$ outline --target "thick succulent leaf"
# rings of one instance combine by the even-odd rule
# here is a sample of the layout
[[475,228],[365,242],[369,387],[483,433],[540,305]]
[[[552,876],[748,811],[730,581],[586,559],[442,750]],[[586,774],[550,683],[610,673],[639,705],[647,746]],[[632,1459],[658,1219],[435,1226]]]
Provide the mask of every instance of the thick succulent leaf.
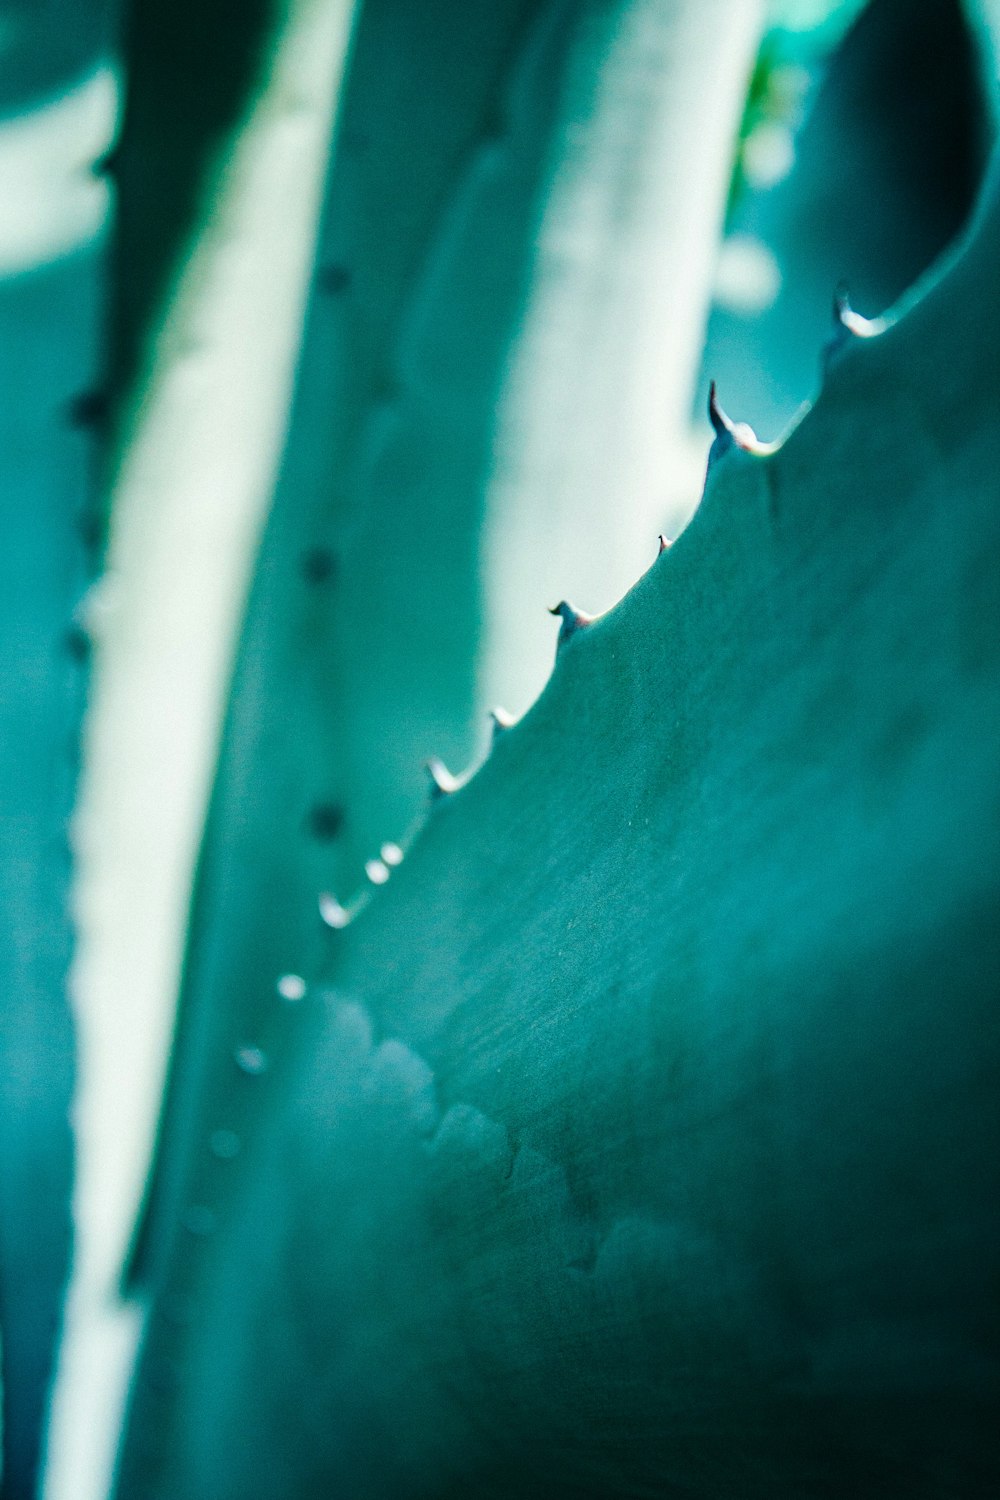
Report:
[[349,0],[295,0],[275,44],[250,117],[239,130],[207,231],[201,235],[171,303],[142,417],[116,473],[107,571],[89,611],[97,649],[74,838],[79,858],[73,899],[80,930],[73,975],[83,1067],[75,1113],[82,1143],[77,1208],[79,1234],[49,1473],[52,1498],[105,1495],[137,1315],[107,1295],[119,1272],[147,1168],[169,1038],[189,893],[247,580],[281,449],[328,154],[330,119],[351,19]]
[[[434,251],[441,215],[464,180],[467,155],[500,106],[504,59],[529,7],[524,0],[490,11],[471,6],[454,34],[438,11],[374,0],[356,31],[332,164],[328,200],[286,456],[251,595],[193,902],[192,925],[153,1191],[130,1268],[141,1279],[147,1272],[147,1258],[175,1219],[177,1194],[190,1165],[192,1142],[200,1137],[204,1060],[249,1008],[249,1022],[316,926],[316,896],[338,854],[338,838],[361,821],[354,806],[348,826],[330,745],[331,731],[354,711],[337,691],[345,674],[358,692],[375,685],[369,648],[339,641],[331,625],[331,590],[342,587],[345,560],[331,546],[331,532],[356,530],[355,508],[342,495],[350,476],[362,467],[358,449],[371,426],[378,427],[385,382],[398,361],[399,324]],[[440,687],[431,711],[435,722],[462,726],[444,751],[469,750],[470,666],[475,631],[475,585],[466,566],[465,583],[452,604],[452,652],[431,674]],[[376,498],[352,598],[357,602],[408,538],[400,537]],[[380,624],[383,639],[396,641],[407,626],[394,615]],[[246,915],[267,891],[267,923],[246,922]],[[390,807],[383,826],[397,833],[410,816]],[[373,847],[352,837],[356,871]],[[435,592],[448,595],[443,558]],[[431,537],[438,517],[425,513],[422,523]],[[419,752],[413,751],[411,775],[421,776]],[[421,554],[433,566],[437,542]]]
[[[466,787],[440,800],[400,871],[332,942],[323,981],[274,997],[269,1021],[225,1058],[230,1081],[212,1097],[215,1164],[203,1176],[149,1326],[121,1471],[120,1499],[431,1495],[981,1495],[996,1490],[998,1118],[1000,605],[998,183],[974,240],[950,271],[885,334],[840,348],[818,403],[777,453],[763,457],[719,436],[699,513],[617,609],[567,636],[546,693]],[[234,1129],[259,1121],[241,1157]]]
[[[285,458],[252,592],[197,884],[175,1051],[153,1191],[133,1267],[142,1276],[149,1248],[169,1237],[192,1165],[197,1177],[218,1048],[270,1008],[275,980],[314,944],[317,893],[354,891],[371,859],[410,827],[427,797],[426,759],[467,762],[484,725],[483,680],[497,686],[496,659],[511,667],[520,648],[493,640],[494,669],[482,668],[484,516],[504,512],[512,527],[495,533],[528,563],[498,586],[541,612],[551,580],[552,557],[539,579],[532,556],[560,551],[539,521],[565,516],[577,477],[579,423],[563,397],[553,412],[554,383],[581,390],[583,358],[592,361],[585,424],[642,469],[649,511],[650,454],[661,452],[658,382],[639,403],[634,378],[660,360],[657,340],[691,289],[678,358],[663,354],[676,410],[693,358],[706,270],[696,251],[720,218],[729,150],[758,8],[717,0],[715,16],[739,16],[723,49],[702,5],[510,0],[499,6],[402,5],[398,0],[371,0],[360,15],[336,137],[321,248]],[[597,466],[578,502],[580,531],[597,545],[583,566],[590,577],[607,571],[621,505]],[[619,557],[613,598],[637,570],[634,545],[626,573]],[[701,76],[706,97],[692,116],[689,77]],[[670,203],[687,202],[683,234]],[[643,429],[645,449],[632,455],[631,435]],[[697,120],[711,120],[693,155]],[[590,177],[601,189],[587,210]]]
[[0,949],[0,1333],[3,1382],[2,1496],[7,1500],[33,1496],[70,1255],[73,1154],[69,1115],[74,1079],[74,1045],[66,982],[70,955],[68,819],[72,800],[88,639],[76,612],[95,562],[88,545],[96,423],[102,410],[93,393],[100,367],[107,191],[90,171],[114,127],[115,86],[108,62],[108,12],[105,6],[57,5],[36,16],[35,8],[15,7],[4,19],[3,83],[0,87],[0,171],[5,205],[0,220],[0,662],[0,901],[4,934]]

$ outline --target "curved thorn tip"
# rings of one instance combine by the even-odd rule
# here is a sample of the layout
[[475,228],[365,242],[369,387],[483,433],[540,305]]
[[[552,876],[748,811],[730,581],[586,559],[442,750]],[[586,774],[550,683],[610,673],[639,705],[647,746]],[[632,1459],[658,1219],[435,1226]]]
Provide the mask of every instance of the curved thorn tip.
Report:
[[661,533],[658,537],[658,556],[662,556],[664,552],[668,551],[672,545],[671,539],[668,539],[665,534]]
[[324,924],[334,930],[340,930],[346,927],[351,919],[351,914],[331,892],[321,892],[318,899],[319,913]]
[[567,601],[563,600],[557,606],[550,608],[549,613],[560,618],[561,622],[557,641],[557,645],[561,646],[580,629],[591,623],[592,617],[577,609]]
[[709,460],[720,456],[734,445],[746,452],[760,454],[769,451],[768,446],[760,442],[752,427],[744,422],[734,423],[724,411],[718,401],[715,380],[710,382],[708,407],[709,417],[715,432],[715,437]]
[[425,768],[431,783],[431,794],[433,800],[450,794],[456,790],[458,785],[458,780],[447,768],[439,757],[433,756],[425,763]]
[[731,440],[732,434],[732,424],[722,409],[718,400],[716,383],[714,379],[709,383],[708,406],[708,413],[710,421],[717,437],[724,440]]
[[874,337],[885,326],[884,320],[867,318],[854,310],[850,303],[846,283],[841,281],[835,290],[833,302],[835,335],[842,339],[845,334],[860,338]]
[[516,721],[513,715],[500,706],[495,706],[487,712],[492,724],[492,736],[494,741],[501,734],[513,726]]
[[833,293],[832,313],[834,325],[845,327],[849,326],[848,320],[852,312],[849,297],[847,283],[842,280],[837,285]]

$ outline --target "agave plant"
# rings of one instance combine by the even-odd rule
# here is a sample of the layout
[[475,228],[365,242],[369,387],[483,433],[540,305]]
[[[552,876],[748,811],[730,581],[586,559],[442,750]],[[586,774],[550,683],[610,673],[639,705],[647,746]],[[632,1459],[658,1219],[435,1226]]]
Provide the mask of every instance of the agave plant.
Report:
[[[1000,176],[989,158],[997,74],[990,9],[872,1],[826,71],[781,187],[760,190],[734,151],[777,97],[788,33],[768,31],[746,96],[763,14],[747,4],[557,3],[414,7],[368,0],[353,18],[287,430],[246,604],[192,897],[174,1040],[149,1187],[124,1279],[143,1321],[113,1489],[119,1500],[455,1495],[980,1496],[996,1489],[997,1023],[998,553]],[[149,3],[127,32],[134,86],[116,159],[120,204],[111,563],[128,586],[128,503],[141,506],[149,433],[183,379],[188,278],[162,303],[181,244],[204,285],[232,251],[234,217],[212,211],[255,124],[283,122],[281,51],[323,7],[261,8],[241,21],[222,87],[169,145],[163,233],[151,234],[139,193],[167,90]],[[0,1239],[5,1409],[4,1497],[31,1493],[68,1246],[69,1080],[31,1039],[35,1003],[10,1011],[32,1072],[6,1066],[46,1125],[4,1105],[9,1191],[22,1195],[29,1147],[60,1166],[34,1250]],[[774,298],[711,309],[713,249],[721,233],[769,244],[785,280]],[[727,416],[711,388],[704,494],[692,494],[690,410],[713,371],[776,441]],[[55,944],[27,911],[17,950],[62,955],[45,991],[71,1054],[61,978],[68,936],[58,897]],[[326,6],[324,85],[309,107],[320,120],[342,57],[347,7]],[[49,641],[76,596],[30,586]],[[851,193],[880,159],[886,204],[852,215]],[[848,271],[869,319],[838,292],[831,328],[813,320]],[[94,758],[115,703],[98,674]],[[882,98],[887,56],[905,77],[894,107]],[[80,694],[66,665],[58,702],[66,723]],[[942,132],[950,171],[920,169]],[[206,13],[224,41],[232,19],[222,5]],[[76,395],[76,424],[106,409]],[[254,550],[251,505],[235,553]]]

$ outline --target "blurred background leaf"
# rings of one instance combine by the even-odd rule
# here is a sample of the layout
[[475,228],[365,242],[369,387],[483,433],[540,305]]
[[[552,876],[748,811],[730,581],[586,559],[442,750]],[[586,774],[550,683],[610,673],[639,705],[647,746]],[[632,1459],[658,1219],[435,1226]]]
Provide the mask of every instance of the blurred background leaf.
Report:
[[0,24],[0,443],[4,476],[0,491],[0,670],[0,905],[5,917],[0,952],[0,1342],[3,1382],[1,1493],[5,1500],[27,1500],[35,1494],[44,1439],[48,1395],[70,1262],[73,1161],[70,1116],[75,1074],[75,1044],[66,986],[71,947],[68,824],[75,786],[88,645],[85,593],[97,564],[93,530],[97,438],[105,412],[102,392],[108,193],[92,169],[109,144],[117,110],[112,6],[101,4],[6,5]]
[[976,41],[960,0],[871,0],[827,62],[816,55],[814,36],[775,28],[765,39],[748,103],[726,235],[720,250],[715,307],[708,325],[695,404],[701,409],[712,377],[726,402],[767,441],[780,435],[803,402],[814,396],[820,375],[817,353],[829,335],[832,291],[846,286],[855,309],[871,318],[879,316],[907,291],[954,240],[970,214],[993,141],[992,109]]

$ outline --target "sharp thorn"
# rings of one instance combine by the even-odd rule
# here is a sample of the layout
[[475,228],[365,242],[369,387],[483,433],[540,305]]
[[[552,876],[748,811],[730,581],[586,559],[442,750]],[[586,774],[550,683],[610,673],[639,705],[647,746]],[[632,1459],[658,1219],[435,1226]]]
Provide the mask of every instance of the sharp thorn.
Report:
[[500,735],[513,726],[516,721],[513,715],[500,706],[495,706],[489,710],[489,717],[492,723],[492,738],[494,742]]
[[664,552],[668,551],[672,545],[672,540],[667,538],[666,535],[661,533],[658,537],[658,556],[662,556]]
[[351,912],[340,903],[335,896],[328,892],[323,892],[319,895],[318,902],[320,916],[325,925],[335,930],[340,930],[346,927],[351,919]]
[[708,407],[708,415],[717,438],[727,447],[732,440],[732,424],[718,403],[716,382],[713,378],[709,384]]
[[710,461],[721,456],[732,446],[736,446],[747,452],[760,454],[768,451],[767,446],[760,443],[753,429],[746,423],[734,423],[723,410],[717,398],[716,382],[712,380],[709,386],[708,415],[715,433],[715,437],[709,457]]
[[852,338],[868,339],[882,332],[885,326],[885,319],[870,320],[859,314],[851,307],[846,283],[841,281],[834,291],[832,308],[833,316],[833,332],[821,350],[821,367],[825,373],[839,353]]
[[840,282],[835,291],[833,301],[833,318],[836,331],[843,330],[856,337],[866,338],[874,336],[881,329],[881,320],[869,319],[858,313],[851,307],[846,282]]
[[565,600],[554,607],[550,608],[549,613],[560,618],[561,622],[557,641],[557,645],[561,647],[579,630],[591,623],[592,617],[578,610]]
[[832,308],[832,314],[834,326],[846,326],[848,317],[851,312],[848,290],[846,282],[840,281],[834,290]]
[[426,770],[430,780],[432,801],[453,793],[458,788],[459,780],[447,768],[439,757],[433,756],[426,763]]

